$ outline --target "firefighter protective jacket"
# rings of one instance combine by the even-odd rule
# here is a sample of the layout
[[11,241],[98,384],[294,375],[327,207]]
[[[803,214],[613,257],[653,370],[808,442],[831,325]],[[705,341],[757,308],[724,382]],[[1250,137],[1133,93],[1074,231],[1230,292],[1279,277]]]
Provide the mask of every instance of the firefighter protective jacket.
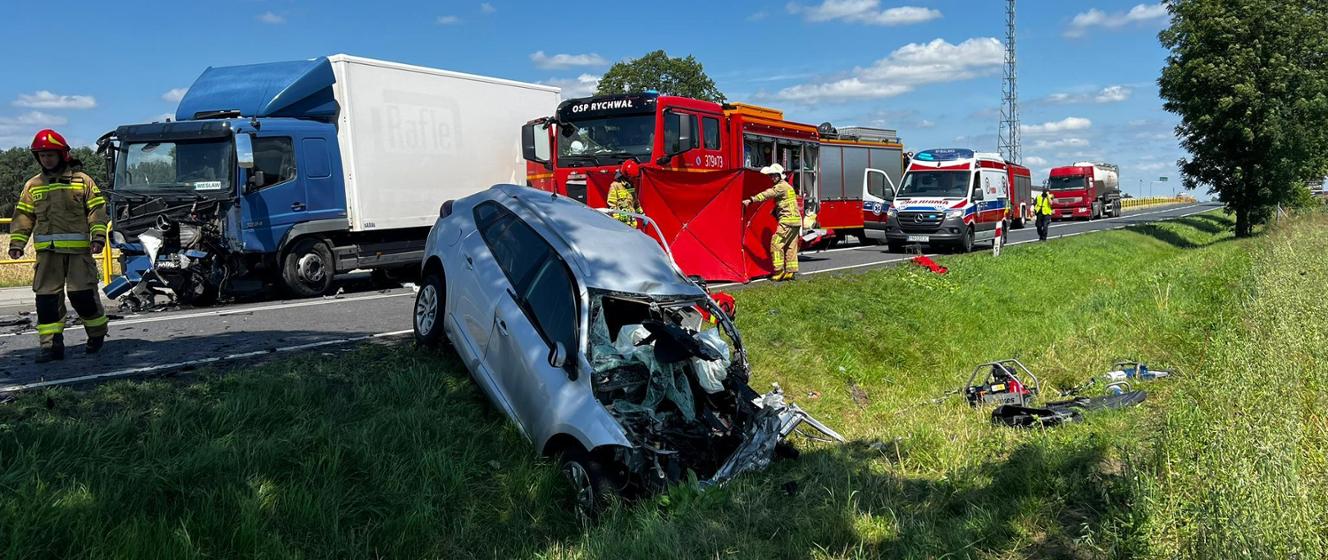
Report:
[[1037,215],[1051,215],[1053,212],[1051,205],[1052,196],[1044,193],[1035,199],[1034,213]]
[[[630,183],[623,181],[614,181],[610,186],[607,196],[607,205],[610,209],[641,214],[642,212]],[[635,226],[636,222],[635,218],[616,213],[615,218],[629,225]]]
[[106,202],[91,177],[81,172],[65,170],[58,173],[44,172],[35,176],[26,183],[16,206],[10,231],[10,249],[23,249],[31,238],[36,250],[70,254],[87,253],[93,241],[105,243],[108,219],[105,208]]
[[751,200],[757,202],[773,199],[776,203],[775,216],[779,223],[794,226],[801,226],[801,220],[798,209],[796,194],[791,186],[785,181],[781,181],[772,187],[753,196]]

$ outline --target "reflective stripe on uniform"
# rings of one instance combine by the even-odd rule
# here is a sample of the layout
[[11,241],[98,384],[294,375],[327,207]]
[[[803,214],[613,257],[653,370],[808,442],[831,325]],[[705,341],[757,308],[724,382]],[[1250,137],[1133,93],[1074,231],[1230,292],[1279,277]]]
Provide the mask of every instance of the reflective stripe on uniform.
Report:
[[11,243],[26,243],[29,239],[29,235],[21,233],[10,233],[10,239]]
[[102,315],[98,317],[90,319],[84,319],[83,324],[87,327],[97,327],[102,326],[107,324],[109,320],[108,316]]
[[38,250],[52,248],[62,249],[65,248],[73,249],[82,248],[90,248],[90,241],[85,240],[81,241],[64,241],[42,242],[34,242],[34,248]]
[[57,323],[39,324],[37,326],[37,331],[39,335],[48,335],[59,334],[63,332],[65,324],[62,321]]
[[36,242],[59,241],[87,241],[89,237],[85,234],[75,233],[64,233],[62,234],[40,234],[35,237]]
[[102,224],[93,224],[89,229],[91,234],[95,235],[98,234],[105,234],[107,231],[107,226]]
[[105,199],[99,196],[91,199],[87,201],[85,205],[88,210],[96,209],[95,208],[106,203]]
[[16,205],[16,209],[21,212],[29,214],[35,214],[35,206],[32,204],[24,202],[18,202]]

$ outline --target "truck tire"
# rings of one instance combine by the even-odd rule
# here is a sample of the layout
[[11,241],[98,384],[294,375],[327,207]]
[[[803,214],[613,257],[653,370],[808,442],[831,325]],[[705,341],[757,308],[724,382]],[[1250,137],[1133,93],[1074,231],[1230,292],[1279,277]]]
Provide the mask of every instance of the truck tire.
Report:
[[1024,229],[1026,226],[1026,219],[1027,215],[1025,206],[1021,205],[1017,214],[1017,218],[1013,222],[1013,227],[1016,229]]
[[430,272],[422,281],[416,299],[413,314],[414,340],[417,346],[424,347],[438,347],[443,338],[443,319],[445,307],[445,286],[442,276],[436,272]]
[[335,267],[331,251],[326,243],[317,238],[307,238],[297,241],[294,245],[284,256],[282,270],[283,286],[293,295],[299,297],[314,297],[326,294],[331,288],[335,274]]

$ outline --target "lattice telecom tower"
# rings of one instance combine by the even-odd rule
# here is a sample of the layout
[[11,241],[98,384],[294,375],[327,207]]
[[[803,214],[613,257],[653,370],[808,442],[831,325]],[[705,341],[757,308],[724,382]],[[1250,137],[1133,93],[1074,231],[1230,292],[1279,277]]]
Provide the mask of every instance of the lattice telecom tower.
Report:
[[1009,161],[1021,164],[1021,143],[1017,96],[1016,41],[1016,0],[1007,0],[1007,21],[1003,97],[1001,111],[1000,131],[998,133],[998,151]]

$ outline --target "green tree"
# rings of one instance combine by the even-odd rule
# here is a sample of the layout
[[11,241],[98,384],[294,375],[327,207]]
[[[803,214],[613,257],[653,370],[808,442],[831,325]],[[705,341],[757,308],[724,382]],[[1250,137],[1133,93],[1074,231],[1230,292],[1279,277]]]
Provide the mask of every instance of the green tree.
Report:
[[1254,226],[1267,220],[1277,205],[1292,202],[1297,186],[1328,171],[1328,0],[1170,0],[1171,25],[1160,34],[1162,44],[1171,50],[1159,81],[1164,107],[1182,118],[1176,132],[1189,156],[1179,161],[1186,188],[1208,187],[1236,217],[1236,235],[1249,236]]
[[599,82],[596,95],[632,93],[653,90],[662,93],[723,103],[725,97],[705,73],[701,64],[691,55],[684,58],[670,58],[664,50],[656,50],[636,59],[616,63],[611,66]]

